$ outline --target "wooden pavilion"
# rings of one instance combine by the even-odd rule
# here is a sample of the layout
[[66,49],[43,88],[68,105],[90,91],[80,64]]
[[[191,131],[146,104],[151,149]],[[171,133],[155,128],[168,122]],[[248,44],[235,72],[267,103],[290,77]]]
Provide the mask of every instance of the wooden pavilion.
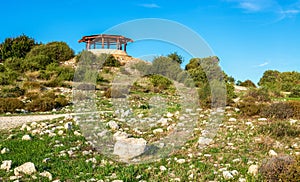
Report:
[[102,34],[98,34],[100,35],[96,35],[84,36],[78,41],[79,43],[84,42],[86,43],[86,50],[95,49],[111,49],[122,50],[126,52],[126,47],[128,42],[133,42],[133,40],[120,35],[114,35]]

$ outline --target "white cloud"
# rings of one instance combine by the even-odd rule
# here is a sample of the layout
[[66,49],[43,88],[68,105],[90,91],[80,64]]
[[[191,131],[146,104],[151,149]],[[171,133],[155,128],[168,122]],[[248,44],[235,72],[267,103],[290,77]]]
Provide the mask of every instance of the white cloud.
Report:
[[239,7],[248,11],[258,11],[262,9],[262,7],[258,4],[257,4],[250,2],[241,2],[239,5]]
[[269,62],[265,62],[263,63],[258,65],[258,67],[263,67],[269,64]]
[[139,6],[147,8],[160,8],[160,6],[154,3],[150,3],[152,4],[140,4]]

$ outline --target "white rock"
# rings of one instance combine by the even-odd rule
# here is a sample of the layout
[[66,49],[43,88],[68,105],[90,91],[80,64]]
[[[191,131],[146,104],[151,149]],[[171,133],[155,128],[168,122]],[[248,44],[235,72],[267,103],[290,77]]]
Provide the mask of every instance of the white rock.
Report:
[[258,173],[259,166],[257,165],[251,165],[250,167],[249,165],[248,172],[250,174],[256,176]]
[[237,159],[233,159],[232,162],[235,163],[240,162],[242,160],[239,158],[235,158]]
[[203,147],[204,147],[210,144],[213,140],[214,139],[204,137],[200,137],[198,141],[198,143],[200,148]]
[[119,129],[119,125],[114,121],[112,120],[108,122],[107,125],[108,126],[112,129],[114,130],[118,130]]
[[60,182],[60,180],[58,179],[54,180],[51,182]]
[[153,132],[155,134],[164,132],[163,131],[163,129],[161,128],[156,128],[158,129],[154,129]]
[[167,170],[168,169],[164,166],[160,166],[160,170],[163,171]]
[[96,164],[97,162],[96,158],[91,158],[89,159],[86,160],[87,164],[88,162],[92,162],[92,163]]
[[4,148],[1,150],[1,154],[4,154],[9,152],[10,150],[8,148]]
[[157,121],[157,122],[161,124],[163,126],[167,126],[168,124],[168,119],[166,118],[162,118]]
[[228,171],[223,171],[223,175],[224,179],[229,180],[234,178],[232,174]]
[[54,133],[49,133],[48,136],[51,137],[55,137],[57,135]]
[[31,162],[27,162],[25,163],[20,166],[15,168],[14,171],[14,175],[18,176],[22,174],[25,174],[30,175],[36,172],[35,165]]
[[77,131],[74,131],[74,135],[77,136],[81,136],[81,133]]
[[178,159],[176,162],[180,164],[186,163],[184,162],[187,160],[184,159]]
[[268,152],[269,156],[277,156],[277,153],[273,150],[271,150]]
[[141,138],[124,138],[126,139],[117,140],[117,141],[114,146],[114,150],[113,154],[117,155],[121,158],[119,159],[127,160],[133,158],[142,154],[145,150],[147,141],[145,139]]
[[172,113],[168,112],[166,116],[169,118],[173,117],[174,115]]
[[240,178],[239,177],[238,182],[246,182],[246,179],[244,178]]
[[267,118],[259,118],[258,121],[267,121]]
[[48,178],[51,182],[52,178],[52,174],[50,172],[46,171],[43,172],[38,175]]
[[6,170],[8,172],[10,170],[12,162],[12,160],[6,160],[2,161],[2,163],[0,167],[1,170]]
[[64,131],[63,130],[59,130],[58,133],[58,135],[61,135],[59,136],[63,135]]
[[231,118],[230,117],[229,122],[234,122],[238,120],[235,118]]
[[22,140],[28,141],[32,139],[31,138],[29,135],[24,135],[22,138]]
[[240,173],[236,170],[233,170],[230,172],[233,176],[236,176]]
[[36,127],[37,125],[37,123],[35,122],[33,122],[29,125],[32,127]]
[[294,125],[297,121],[298,120],[290,119],[289,121],[290,125]]
[[71,130],[72,128],[72,122],[67,122],[64,126],[65,129],[67,130]]
[[127,133],[119,131],[118,131],[113,135],[113,139],[116,140],[120,140],[128,138],[129,136]]

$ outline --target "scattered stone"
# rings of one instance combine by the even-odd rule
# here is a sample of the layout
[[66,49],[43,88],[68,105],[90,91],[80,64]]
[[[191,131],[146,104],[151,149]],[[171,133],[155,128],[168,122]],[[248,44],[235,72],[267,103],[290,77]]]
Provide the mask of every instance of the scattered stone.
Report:
[[58,133],[58,135],[61,135],[59,136],[63,135],[64,131],[63,130],[59,130]]
[[85,162],[89,163],[90,162],[94,163],[95,165],[97,162],[96,158],[90,158],[91,159],[87,159]]
[[174,115],[172,113],[168,112],[166,116],[169,118],[173,117]]
[[184,159],[178,159],[176,162],[180,164],[186,163],[184,162],[187,160]]
[[297,121],[298,120],[290,119],[289,121],[290,125],[294,125]]
[[239,158],[235,159],[232,160],[233,163],[237,163],[241,161],[241,159]]
[[12,181],[13,180],[17,180],[13,182],[18,182],[19,180],[18,179],[22,178],[22,176],[11,176],[8,178]]
[[4,148],[1,150],[1,154],[4,154],[9,152],[10,150],[8,148]]
[[202,148],[209,145],[213,140],[214,139],[204,137],[200,137],[198,141],[199,148]]
[[27,162],[25,163],[20,166],[15,168],[14,171],[14,175],[17,176],[18,176],[22,174],[30,175],[36,172],[36,170],[35,165],[31,162]]
[[141,138],[124,138],[126,139],[117,140],[117,141],[114,146],[114,150],[113,154],[118,155],[120,158],[121,159],[127,160],[133,158],[142,154],[145,150],[147,141],[145,139]]
[[168,124],[168,119],[166,118],[162,118],[160,119],[156,122],[161,124],[161,126],[167,126]]
[[269,156],[277,156],[277,153],[273,150],[271,150],[268,152]]
[[28,141],[32,139],[31,138],[30,135],[24,135],[22,138],[22,140]]
[[81,136],[82,134],[80,132],[76,131],[74,131],[74,135],[77,136]]
[[82,155],[86,156],[84,155],[89,155],[90,153],[90,151],[84,151],[83,150]]
[[164,132],[163,131],[163,129],[161,128],[156,128],[158,129],[154,129],[153,132],[155,134]]
[[12,162],[12,160],[6,160],[2,161],[2,163],[0,167],[1,170],[6,170],[8,172],[10,170]]
[[43,172],[38,175],[48,178],[51,182],[52,178],[52,174],[50,172],[46,171]]
[[240,178],[239,177],[238,182],[246,182],[246,179],[244,178]]
[[119,129],[119,125],[114,121],[112,120],[108,122],[107,125],[108,126],[113,130],[118,130]]
[[57,135],[54,133],[49,133],[49,135],[47,136],[51,137],[55,137]]
[[238,120],[235,118],[231,118],[230,117],[229,122],[234,122]]
[[230,172],[233,176],[236,176],[240,173],[236,170],[233,170]]
[[118,131],[113,135],[113,139],[117,141],[118,140],[120,140],[128,138],[130,136],[125,132]]
[[234,178],[234,176],[228,171],[223,171],[223,175],[224,179],[229,180]]
[[167,170],[168,169],[164,166],[160,166],[160,170],[163,171]]
[[267,118],[259,118],[258,121],[267,121]]
[[67,130],[71,130],[72,128],[72,122],[67,122],[64,126],[65,129]]
[[251,165],[250,167],[249,165],[248,172],[250,174],[256,176],[258,173],[259,166],[257,165]]
[[50,161],[50,158],[46,158],[45,159],[44,158],[42,162],[44,163],[48,163],[46,162]]
[[32,127],[36,127],[37,125],[37,123],[35,122],[33,122],[29,125]]

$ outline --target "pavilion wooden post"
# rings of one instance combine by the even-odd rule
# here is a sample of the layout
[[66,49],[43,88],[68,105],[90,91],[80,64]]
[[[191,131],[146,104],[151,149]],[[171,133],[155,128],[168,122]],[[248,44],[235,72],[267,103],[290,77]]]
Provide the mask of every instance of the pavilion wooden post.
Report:
[[102,49],[104,49],[104,38],[102,36]]

